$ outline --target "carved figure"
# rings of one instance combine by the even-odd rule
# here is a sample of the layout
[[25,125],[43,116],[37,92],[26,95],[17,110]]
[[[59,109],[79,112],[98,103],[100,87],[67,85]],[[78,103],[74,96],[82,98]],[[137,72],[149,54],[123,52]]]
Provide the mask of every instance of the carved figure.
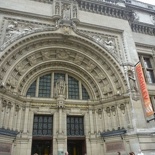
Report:
[[57,57],[61,59],[68,59],[69,55],[69,54],[70,53],[65,50],[58,50],[57,53]]
[[115,53],[115,44],[111,38],[109,37],[108,37],[106,42],[105,40],[105,45],[111,52]]
[[136,81],[134,77],[133,72],[130,70],[128,70],[128,79],[129,77],[130,90],[133,92],[137,91],[136,82]]
[[44,58],[45,60],[50,59],[50,52],[48,51],[44,51],[46,52],[41,52],[43,56],[43,60]]
[[74,60],[75,63],[79,65],[81,65],[81,64],[83,60],[85,58],[78,55],[77,54]]
[[23,65],[24,64],[20,64],[16,66],[16,69],[21,76],[26,70]]
[[14,21],[12,21],[8,26],[6,30],[7,34],[6,36],[9,37],[15,34],[19,34],[20,33],[18,27],[18,22]]
[[68,5],[64,5],[62,12],[63,19],[68,20],[70,20],[70,6]]
[[55,14],[58,15],[59,15],[60,9],[59,3],[57,1],[55,8]]
[[56,84],[56,94],[57,96],[61,95],[65,95],[66,87],[66,83],[61,76],[57,81]]
[[139,17],[136,12],[133,12],[134,19],[135,21],[139,21]]
[[36,55],[34,55],[30,57],[29,56],[28,60],[31,66],[35,65],[37,62]]
[[73,8],[73,18],[77,18],[77,9],[75,5]]
[[18,82],[17,81],[14,77],[10,77],[10,80],[9,78],[7,84],[10,86],[14,88],[16,87]]

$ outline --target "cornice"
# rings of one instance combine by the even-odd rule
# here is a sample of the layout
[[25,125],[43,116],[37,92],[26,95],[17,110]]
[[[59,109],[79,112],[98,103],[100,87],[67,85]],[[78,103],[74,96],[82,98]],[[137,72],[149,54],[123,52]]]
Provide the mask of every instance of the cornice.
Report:
[[119,18],[127,20],[129,20],[132,15],[132,10],[130,10],[130,8],[123,7],[116,5],[108,3],[100,2],[85,0],[81,0],[79,3],[79,9],[85,11],[91,12],[104,15],[109,16],[116,17],[114,18]]
[[145,34],[155,36],[155,26],[154,25],[144,24],[146,23],[135,22],[131,22],[130,25],[133,32]]

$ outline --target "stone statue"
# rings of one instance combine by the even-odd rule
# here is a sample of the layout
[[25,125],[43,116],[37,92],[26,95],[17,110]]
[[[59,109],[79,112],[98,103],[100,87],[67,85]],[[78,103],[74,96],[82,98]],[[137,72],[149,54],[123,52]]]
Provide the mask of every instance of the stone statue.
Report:
[[55,10],[55,14],[58,15],[59,15],[60,10],[59,3],[56,3]]
[[134,77],[133,72],[130,70],[128,70],[128,75],[130,87],[130,90],[133,92],[137,91],[136,82],[134,81],[136,81]]
[[66,87],[66,82],[64,81],[62,77],[61,77],[57,80],[56,85],[56,96],[63,95],[64,96],[65,95]]
[[75,5],[73,8],[73,18],[77,18],[77,9]]
[[64,7],[62,11],[63,19],[68,20],[70,20],[70,6],[68,5],[64,5]]

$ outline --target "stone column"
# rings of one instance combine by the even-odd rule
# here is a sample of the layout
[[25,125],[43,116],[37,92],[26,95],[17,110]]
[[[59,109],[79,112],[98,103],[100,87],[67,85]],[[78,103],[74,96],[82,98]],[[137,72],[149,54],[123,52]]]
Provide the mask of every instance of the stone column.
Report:
[[20,131],[21,129],[21,124],[22,114],[21,116],[22,108],[18,105],[16,105],[16,111],[18,112],[17,117],[17,126],[16,127],[17,131]]
[[91,135],[93,133],[94,135],[94,121],[93,123],[94,119],[93,118],[92,109],[89,109],[89,116],[90,130]]
[[15,105],[13,104],[12,104],[10,112],[9,123],[9,129],[12,130],[13,128],[14,114],[15,109]]
[[63,96],[60,95],[57,99],[58,114],[58,130],[57,137],[57,141],[58,155],[63,155],[66,150],[64,149],[66,148],[64,144],[65,144],[65,138],[66,138],[64,134],[64,129],[62,125],[63,119],[64,119],[63,114],[63,109],[65,105],[64,106],[65,101]]
[[26,104],[25,107],[26,105],[25,109],[25,113],[24,122],[23,134],[26,134],[27,136],[28,128],[28,124],[29,118],[28,120],[29,116],[28,118],[29,114],[29,107],[30,103],[28,102],[24,103]]
[[4,124],[5,129],[9,129],[9,124],[10,112],[12,107],[12,103],[10,102],[8,102],[6,112],[5,119],[4,117],[5,120],[5,124],[4,122],[5,126]]
[[5,120],[4,120],[6,112],[7,105],[7,101],[2,99],[1,100],[1,113],[0,117],[1,115],[0,120],[0,128],[4,127]]

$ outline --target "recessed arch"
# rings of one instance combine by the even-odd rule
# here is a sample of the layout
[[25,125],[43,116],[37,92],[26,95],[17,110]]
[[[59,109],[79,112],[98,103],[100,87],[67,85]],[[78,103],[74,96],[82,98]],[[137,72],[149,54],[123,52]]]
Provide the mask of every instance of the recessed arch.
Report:
[[[0,61],[2,74],[0,79],[5,83],[7,88],[13,91],[15,90],[19,93],[23,94],[23,90],[21,90],[21,86],[23,87],[22,81],[23,81],[29,77],[31,77],[27,75],[30,74],[35,75],[35,69],[39,66],[47,66],[51,63],[56,65],[61,64],[66,65],[65,69],[74,68],[80,73],[82,69],[83,74],[88,75],[86,79],[91,79],[93,92],[98,92],[97,94],[93,93],[95,98],[103,98],[108,95],[113,95],[118,91],[122,93],[126,92],[126,87],[127,85],[125,80],[124,75],[119,66],[119,65],[107,51],[91,41],[85,38],[78,36],[71,35],[69,36],[65,36],[59,33],[51,32],[47,33],[47,32],[32,34],[21,39],[11,45],[4,50],[4,53]],[[19,63],[23,63],[23,67],[21,64]]]

